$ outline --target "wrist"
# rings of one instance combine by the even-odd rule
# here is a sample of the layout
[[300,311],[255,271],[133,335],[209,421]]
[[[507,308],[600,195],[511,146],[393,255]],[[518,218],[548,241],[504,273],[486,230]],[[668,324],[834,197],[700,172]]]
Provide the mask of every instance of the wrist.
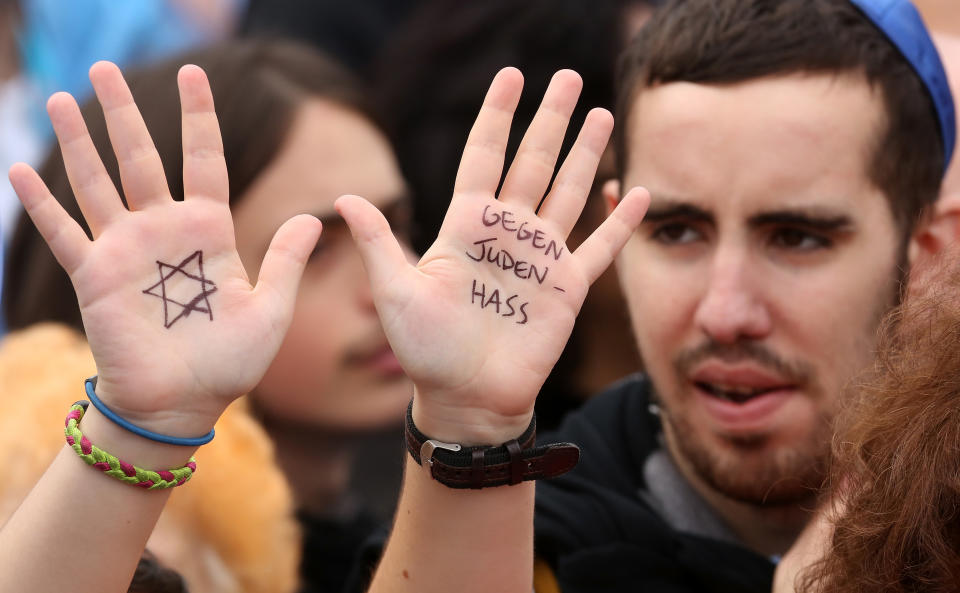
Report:
[[195,452],[198,447],[185,447],[155,442],[136,435],[118,426],[93,407],[89,406],[80,424],[85,436],[100,448],[137,466],[152,468],[166,468],[182,466]]
[[[86,380],[84,386],[87,397],[100,414],[126,430],[148,439],[175,445],[197,447],[213,439],[212,428],[222,413],[222,409],[214,413],[205,413],[200,410],[168,410],[158,409],[147,412],[128,409],[113,403],[113,388],[105,381],[100,380],[97,375]],[[192,402],[203,398],[194,398],[177,393],[160,395],[152,394],[145,396],[139,393],[140,399],[146,402],[167,401],[181,399]]]
[[469,446],[484,445],[496,446],[518,437],[528,428],[533,417],[533,408],[521,410],[514,414],[506,414],[494,411],[478,406],[465,406],[436,403],[439,398],[429,396],[415,386],[412,413],[414,423],[422,433],[433,439]]

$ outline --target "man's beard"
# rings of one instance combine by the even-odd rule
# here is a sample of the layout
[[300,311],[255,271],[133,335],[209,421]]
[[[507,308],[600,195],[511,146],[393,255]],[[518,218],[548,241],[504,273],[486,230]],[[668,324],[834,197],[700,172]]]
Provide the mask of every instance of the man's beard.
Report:
[[[773,436],[762,434],[739,436],[705,436],[683,412],[681,407],[675,410],[662,406],[662,414],[668,438],[675,448],[674,453],[688,462],[696,474],[712,489],[740,502],[761,506],[776,506],[795,503],[813,496],[823,483],[830,454],[830,440],[832,432],[832,413],[823,412],[817,416],[803,441],[776,446],[769,442]],[[681,352],[673,362],[678,385],[685,384],[693,370],[705,360],[721,360],[730,363],[749,361],[768,370],[784,382],[812,393],[820,391],[814,368],[805,362],[785,358],[764,344],[745,340],[730,345],[709,340],[698,346]]]
[[[673,454],[682,456],[690,465],[696,475],[712,489],[736,501],[756,506],[770,508],[812,501],[823,486],[828,474],[835,416],[847,393],[840,393],[833,404],[821,409],[803,441],[771,446],[768,436],[758,435],[743,438],[721,437],[721,445],[709,443],[683,413],[673,414],[666,406],[660,405],[662,419],[673,443]],[[674,361],[674,371],[680,385],[684,384],[691,369],[704,359],[714,358],[731,362],[750,360],[772,370],[788,382],[816,391],[822,390],[812,366],[800,361],[785,359],[762,344],[746,341],[728,345],[710,341],[684,352]],[[906,249],[902,246],[886,299],[878,301],[862,346],[865,352],[871,352],[875,344],[874,332],[884,315],[902,301],[907,280]],[[861,371],[856,369],[853,376]]]
[[712,489],[736,501],[760,507],[776,507],[797,504],[814,499],[826,479],[832,431],[832,416],[821,415],[804,441],[771,448],[763,436],[746,439],[725,439],[725,446],[717,447],[704,442],[686,417],[663,412],[663,419],[679,454],[691,465],[694,473]]

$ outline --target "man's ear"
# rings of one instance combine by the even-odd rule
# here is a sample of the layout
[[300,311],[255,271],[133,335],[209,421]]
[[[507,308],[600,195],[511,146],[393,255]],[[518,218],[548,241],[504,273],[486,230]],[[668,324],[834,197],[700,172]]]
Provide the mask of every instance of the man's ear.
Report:
[[606,215],[610,215],[621,199],[620,191],[621,187],[620,181],[617,179],[610,179],[603,184],[602,189],[602,193],[606,210]]
[[909,260],[912,265],[919,258],[927,258],[938,255],[947,245],[956,242],[960,239],[960,194],[956,193],[951,195],[944,195],[933,205],[933,209],[927,220],[923,221],[912,238],[909,249]]

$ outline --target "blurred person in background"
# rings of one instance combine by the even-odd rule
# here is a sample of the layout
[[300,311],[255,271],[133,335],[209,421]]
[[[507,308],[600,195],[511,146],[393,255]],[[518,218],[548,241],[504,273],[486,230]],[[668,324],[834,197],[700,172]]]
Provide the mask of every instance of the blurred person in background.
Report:
[[[368,435],[389,431],[393,438],[379,446],[375,471],[380,496],[395,502],[402,456],[397,432],[412,389],[389,347],[374,308],[364,269],[346,227],[333,210],[333,201],[343,193],[361,191],[380,206],[401,232],[406,223],[406,188],[388,142],[358,83],[348,72],[306,47],[286,42],[240,41],[215,45],[130,74],[128,82],[160,156],[171,195],[182,198],[180,113],[175,82],[178,67],[187,61],[205,68],[215,97],[224,146],[237,247],[249,276],[255,279],[270,238],[283,221],[298,213],[310,213],[324,221],[324,233],[312,254],[301,282],[291,327],[267,373],[250,395],[251,407],[275,443],[278,462],[290,482],[305,538],[302,568],[308,591],[336,591],[350,568],[354,548],[388,516],[354,491],[352,457]],[[83,329],[72,285],[27,217],[22,218],[9,249],[4,306],[12,331],[50,320]],[[100,107],[91,100],[82,109],[90,134],[118,188],[119,170]],[[66,209],[79,218],[79,210],[58,148],[52,152],[39,171]]]
[[[45,148],[43,134],[32,125],[32,115],[37,104],[42,101],[42,96],[34,84],[23,74],[18,43],[21,29],[22,14],[18,0],[1,0],[0,5],[0,166],[8,168],[17,161],[35,164],[42,158]],[[10,236],[21,207],[9,183],[3,181],[0,185],[0,279],[3,271],[2,256],[4,245]],[[4,322],[0,314],[0,336],[5,330]],[[3,287],[0,280],[0,295]]]
[[[77,0],[69,2],[54,0],[4,0],[0,5],[0,38],[4,46],[2,80],[7,81],[0,90],[0,115],[3,119],[3,149],[1,166],[7,168],[16,161],[38,162],[53,135],[42,107],[43,99],[57,91],[68,91],[83,102],[92,92],[85,73],[89,65],[98,60],[109,60],[124,67],[145,64],[192,47],[213,42],[230,34],[245,0],[139,0],[135,2],[113,2],[109,0]],[[9,242],[19,211],[19,203],[6,182],[0,195],[0,227],[4,232],[4,240]]]
[[[175,490],[152,534],[130,589],[132,593],[296,593],[300,553],[299,530],[294,517],[291,491],[275,460],[273,445],[263,428],[252,418],[244,402],[237,402],[218,420],[216,438],[204,448],[203,468],[190,480],[190,487]],[[53,323],[39,323],[0,342],[0,379],[6,387],[0,395],[0,466],[4,475],[0,483],[0,526],[5,523],[64,445],[63,432],[51,429],[61,423],[69,406],[79,398],[77,385],[98,372],[87,343],[76,329]],[[257,484],[255,497],[245,490],[225,484]]]
[[960,36],[960,6],[952,0],[916,0],[915,4],[922,14],[926,22],[932,31],[956,35]]
[[[376,57],[387,40],[413,13],[422,0],[354,0],[347,2],[336,0],[248,0],[248,5],[241,19],[239,31],[242,36],[260,36],[291,39],[310,44],[336,59],[365,80],[369,77]],[[462,4],[465,10],[470,4]]]
[[[230,34],[246,0],[138,0],[134,2],[114,2],[110,0],[1,0],[0,5],[0,160],[0,167],[7,169],[16,161],[37,165],[43,157],[53,135],[42,107],[44,98],[58,91],[68,91],[82,101],[91,91],[86,75],[86,67],[98,60],[110,60],[125,67],[144,64],[188,48],[213,42]],[[5,180],[0,186],[0,254],[12,236],[21,208],[9,184]],[[0,318],[0,333],[4,332],[4,322]]]

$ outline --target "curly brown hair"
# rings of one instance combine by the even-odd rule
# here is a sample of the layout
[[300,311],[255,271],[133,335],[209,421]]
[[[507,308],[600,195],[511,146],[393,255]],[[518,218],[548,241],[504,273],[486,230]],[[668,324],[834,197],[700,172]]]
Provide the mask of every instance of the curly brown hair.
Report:
[[834,459],[831,475],[833,493],[843,510],[835,519],[832,545],[823,558],[801,576],[799,590],[807,592],[943,592],[960,590],[960,247],[952,246],[931,266],[915,271],[910,295],[882,324],[877,360],[858,383],[840,419],[834,443]]

